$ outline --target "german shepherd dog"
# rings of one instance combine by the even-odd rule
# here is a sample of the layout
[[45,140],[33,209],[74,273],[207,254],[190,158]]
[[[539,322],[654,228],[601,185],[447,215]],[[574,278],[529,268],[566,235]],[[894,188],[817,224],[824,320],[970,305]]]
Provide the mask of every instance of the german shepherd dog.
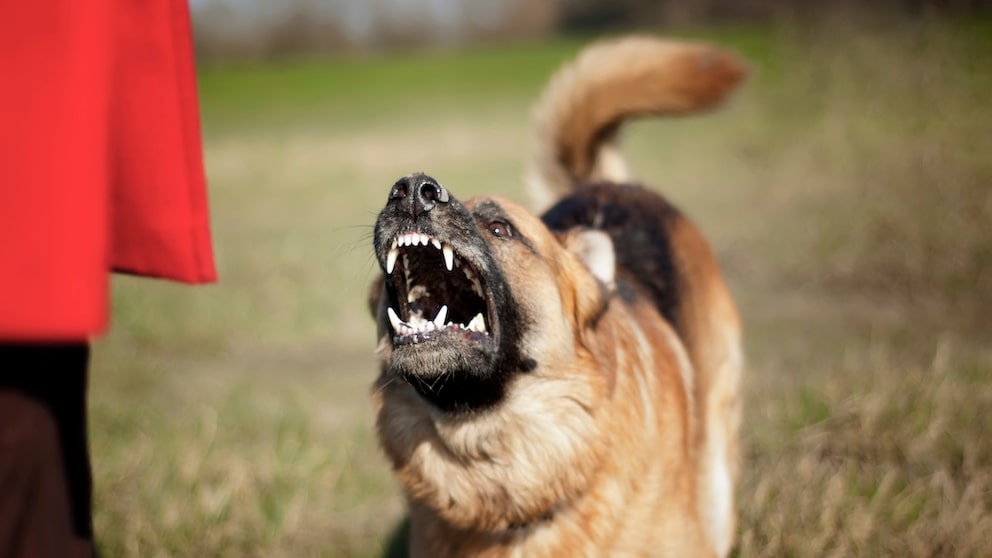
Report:
[[632,37],[591,45],[552,78],[537,106],[532,186],[554,205],[539,218],[515,203],[495,196],[460,200],[436,179],[418,172],[394,183],[374,228],[374,250],[383,274],[372,285],[370,305],[378,326],[377,358],[382,370],[373,391],[378,438],[407,496],[410,515],[409,548],[412,556],[725,556],[732,548],[735,525],[733,494],[738,467],[739,387],[742,365],[739,317],[710,248],[698,229],[660,195],[631,182],[617,146],[618,128],[628,118],[649,115],[682,115],[715,107],[745,78],[745,65],[734,54],[703,44]]

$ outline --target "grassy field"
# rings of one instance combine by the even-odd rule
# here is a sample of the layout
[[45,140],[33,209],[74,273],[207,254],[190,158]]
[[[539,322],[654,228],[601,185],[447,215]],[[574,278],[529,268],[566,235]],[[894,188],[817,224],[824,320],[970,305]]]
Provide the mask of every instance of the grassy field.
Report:
[[[741,95],[723,111],[706,117],[642,123],[630,128],[627,145],[634,170],[675,200],[708,233],[743,312],[748,358],[739,556],[980,556],[992,554],[992,180],[992,23],[890,22],[854,25],[841,22],[685,33],[736,47],[753,63],[754,75]],[[447,52],[373,55],[343,60],[303,60],[201,68],[201,86],[214,230],[222,283],[198,289],[121,277],[115,280],[113,331],[96,345],[90,394],[98,537],[105,556],[376,556],[402,514],[402,501],[371,433],[372,325],[365,309],[365,292],[374,270],[369,239],[374,218],[395,178],[422,169],[441,179],[457,196],[497,192],[523,201],[522,180],[529,106],[548,73],[583,42],[573,39]]]

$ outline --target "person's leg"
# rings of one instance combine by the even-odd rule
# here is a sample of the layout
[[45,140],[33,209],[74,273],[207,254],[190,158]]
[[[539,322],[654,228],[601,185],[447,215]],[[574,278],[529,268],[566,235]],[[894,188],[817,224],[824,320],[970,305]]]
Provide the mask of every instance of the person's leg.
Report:
[[0,555],[14,557],[25,556],[92,557],[92,484],[87,442],[86,395],[89,349],[87,343],[50,345],[24,345],[0,344]]

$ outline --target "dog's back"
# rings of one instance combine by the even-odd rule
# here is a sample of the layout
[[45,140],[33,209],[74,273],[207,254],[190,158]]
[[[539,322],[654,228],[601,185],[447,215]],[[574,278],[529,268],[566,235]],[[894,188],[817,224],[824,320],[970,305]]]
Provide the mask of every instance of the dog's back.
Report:
[[541,218],[550,229],[562,231],[583,226],[608,233],[614,245],[618,296],[625,303],[634,304],[639,297],[647,297],[678,334],[687,351],[693,373],[686,381],[692,386],[700,515],[718,556],[729,553],[734,531],[733,492],[739,459],[737,441],[740,416],[739,386],[742,366],[739,317],[708,244],[693,224],[659,194],[633,183],[618,146],[618,135],[624,120],[644,116],[682,115],[714,108],[744,79],[744,64],[734,55],[708,45],[634,37],[593,45],[555,75],[535,108],[536,142],[530,179],[531,191],[538,205],[555,204]]

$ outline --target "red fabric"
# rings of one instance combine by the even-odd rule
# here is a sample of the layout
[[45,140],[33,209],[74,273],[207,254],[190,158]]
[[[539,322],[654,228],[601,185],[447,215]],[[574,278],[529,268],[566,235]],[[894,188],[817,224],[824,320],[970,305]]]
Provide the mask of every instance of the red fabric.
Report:
[[85,339],[104,330],[107,319],[108,270],[114,270],[193,283],[216,280],[209,231],[189,16],[185,0],[46,0],[38,2],[0,2],[0,241],[0,341],[63,340]]

